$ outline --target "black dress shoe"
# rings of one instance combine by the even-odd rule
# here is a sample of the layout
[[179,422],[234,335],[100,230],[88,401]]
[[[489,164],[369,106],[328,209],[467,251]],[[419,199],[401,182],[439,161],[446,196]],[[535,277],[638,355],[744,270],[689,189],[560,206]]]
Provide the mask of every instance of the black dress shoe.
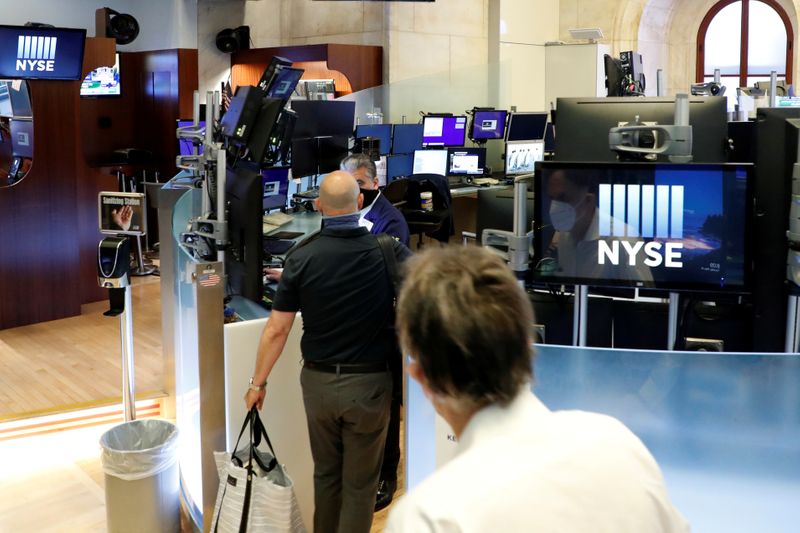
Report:
[[375,508],[374,507],[375,512],[379,511],[390,505],[393,499],[394,492],[396,491],[397,481],[395,480],[386,480],[380,479],[378,487]]

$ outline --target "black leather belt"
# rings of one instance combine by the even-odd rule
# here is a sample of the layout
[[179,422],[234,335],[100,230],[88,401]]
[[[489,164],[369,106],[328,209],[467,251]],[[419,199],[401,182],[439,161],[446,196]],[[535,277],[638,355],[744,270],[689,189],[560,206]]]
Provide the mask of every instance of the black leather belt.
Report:
[[321,372],[338,374],[351,374],[374,373],[383,372],[388,370],[388,366],[387,362],[362,363],[327,363],[310,361],[304,360],[304,368]]

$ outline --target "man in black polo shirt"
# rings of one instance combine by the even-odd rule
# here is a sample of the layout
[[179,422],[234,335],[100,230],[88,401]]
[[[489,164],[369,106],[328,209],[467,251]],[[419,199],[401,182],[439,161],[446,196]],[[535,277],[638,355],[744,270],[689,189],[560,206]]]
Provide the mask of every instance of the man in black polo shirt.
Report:
[[[325,176],[317,202],[324,219],[323,229],[316,236],[293,251],[286,260],[271,314],[260,340],[255,370],[245,400],[247,407],[262,406],[268,376],[282,350],[298,310],[303,314],[303,334],[301,346],[304,362],[301,379],[314,465],[315,505],[314,532],[366,532],[370,530],[390,408],[392,381],[386,360],[396,342],[391,327],[394,319],[393,288],[377,238],[358,225],[359,209],[363,200],[355,180],[349,173],[338,171]],[[411,254],[405,246],[393,241],[395,259],[401,260]]]

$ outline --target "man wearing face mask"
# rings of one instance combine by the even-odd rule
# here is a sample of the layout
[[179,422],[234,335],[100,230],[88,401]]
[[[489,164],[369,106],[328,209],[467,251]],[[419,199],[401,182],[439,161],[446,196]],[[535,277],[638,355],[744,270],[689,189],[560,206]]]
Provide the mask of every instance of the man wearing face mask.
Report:
[[380,192],[376,166],[369,156],[365,154],[354,154],[344,158],[340,164],[340,169],[351,174],[356,180],[364,197],[364,201],[360,213],[359,225],[367,228],[372,234],[386,233],[408,246],[410,237],[408,225],[401,212],[390,203]]
[[[349,173],[338,171],[327,175],[322,183],[317,204],[324,223],[321,231],[296,247],[287,257],[273,304],[272,312],[260,339],[255,368],[245,399],[246,408],[262,407],[266,393],[268,376],[282,351],[298,311],[303,315],[301,384],[314,466],[314,532],[368,533],[371,525],[391,404],[392,386],[388,357],[396,344],[394,333],[394,287],[386,269],[384,256],[376,238],[358,224],[359,208],[363,200],[356,182]],[[395,259],[399,262],[411,254],[400,242],[392,241]]]
[[[555,275],[592,279],[631,279],[648,282],[653,280],[650,268],[642,263],[631,266],[628,261],[621,261],[617,266],[607,261],[603,265],[598,262],[599,212],[597,208],[597,195],[591,185],[595,182],[590,177],[572,172],[568,173],[559,170],[552,173],[548,178],[546,186],[550,199],[549,216],[555,233],[549,248],[556,253],[559,268]],[[628,226],[622,221],[613,219],[614,226]],[[632,231],[625,231],[624,235],[632,235]]]
[[[360,211],[359,225],[366,228],[373,234],[385,233],[408,246],[410,237],[408,225],[402,214],[379,191],[376,165],[367,154],[354,154],[344,158],[340,164],[341,170],[349,172],[355,178],[364,197],[363,205]],[[398,348],[389,357],[391,371],[393,379],[393,391],[390,417],[385,446],[383,463],[376,498],[375,510],[379,511],[391,503],[397,487],[397,471],[400,459],[400,413],[402,402],[402,358]]]

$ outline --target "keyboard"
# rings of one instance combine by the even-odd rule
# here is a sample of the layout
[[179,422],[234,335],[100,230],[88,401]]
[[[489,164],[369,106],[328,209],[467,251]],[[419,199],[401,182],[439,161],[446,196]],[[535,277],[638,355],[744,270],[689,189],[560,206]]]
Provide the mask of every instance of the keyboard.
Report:
[[263,223],[279,227],[283,225],[287,224],[292,221],[294,217],[288,214],[278,211],[263,217]]
[[489,185],[495,185],[499,184],[499,180],[492,178],[477,178],[473,180],[473,184],[478,186]]

